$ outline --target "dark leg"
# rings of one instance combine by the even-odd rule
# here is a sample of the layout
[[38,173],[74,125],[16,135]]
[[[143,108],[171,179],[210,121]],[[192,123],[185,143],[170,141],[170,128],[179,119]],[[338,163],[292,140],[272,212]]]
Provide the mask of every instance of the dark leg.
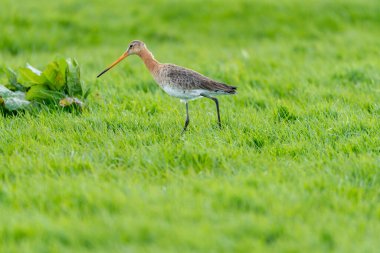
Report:
[[218,119],[218,124],[220,128],[221,126],[221,122],[220,117],[219,106],[218,99],[207,95],[205,94],[200,94],[201,96],[211,99],[215,102],[216,106]]
[[189,123],[189,119],[188,106],[188,102],[186,102],[186,119],[185,124],[183,130],[181,134],[183,134],[186,130]]

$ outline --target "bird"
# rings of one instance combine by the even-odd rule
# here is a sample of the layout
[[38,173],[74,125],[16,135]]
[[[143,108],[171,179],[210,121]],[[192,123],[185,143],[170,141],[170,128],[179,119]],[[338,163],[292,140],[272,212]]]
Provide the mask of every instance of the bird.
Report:
[[136,55],[140,57],[156,82],[168,95],[178,98],[185,103],[186,109],[186,120],[181,134],[185,132],[190,122],[188,102],[195,99],[202,98],[207,98],[212,100],[215,102],[217,111],[218,125],[221,129],[221,124],[219,106],[219,102],[215,95],[231,95],[236,93],[237,87],[228,85],[224,83],[217,81],[211,79],[193,70],[173,64],[167,63],[161,63],[156,60],[151,52],[147,47],[144,42],[137,40],[133,40],[128,46],[127,50],[115,61],[99,74],[97,79],[127,57],[132,55]]

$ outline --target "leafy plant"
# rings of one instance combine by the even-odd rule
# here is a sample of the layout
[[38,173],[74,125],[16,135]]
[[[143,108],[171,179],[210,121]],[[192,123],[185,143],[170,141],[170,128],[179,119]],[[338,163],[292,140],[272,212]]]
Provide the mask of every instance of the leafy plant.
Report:
[[17,71],[4,67],[0,71],[0,82],[5,82],[5,86],[0,83],[0,109],[6,112],[10,112],[24,110],[31,106],[40,104],[49,105],[57,105],[64,107],[74,106],[82,110],[84,104],[81,100],[85,99],[89,94],[89,90],[85,90],[83,82],[80,79],[80,68],[78,62],[73,58],[64,59],[60,58],[48,64],[44,70],[42,71],[28,64],[24,67],[20,67]]

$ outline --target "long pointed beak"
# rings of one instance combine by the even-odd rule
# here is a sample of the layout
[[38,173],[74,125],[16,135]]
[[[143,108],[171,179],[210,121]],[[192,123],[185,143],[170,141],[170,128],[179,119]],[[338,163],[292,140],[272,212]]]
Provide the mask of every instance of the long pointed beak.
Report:
[[109,70],[121,61],[128,56],[128,53],[126,52],[113,63],[99,74],[97,77],[98,78]]

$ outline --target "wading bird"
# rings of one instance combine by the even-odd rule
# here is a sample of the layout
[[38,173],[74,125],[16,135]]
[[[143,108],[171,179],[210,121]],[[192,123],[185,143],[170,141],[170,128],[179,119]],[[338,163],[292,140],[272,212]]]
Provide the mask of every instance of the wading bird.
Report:
[[217,111],[218,121],[219,128],[221,125],[218,99],[213,96],[216,95],[228,95],[236,93],[236,87],[230,86],[220,82],[211,79],[193,70],[172,64],[164,64],[157,61],[142,41],[135,40],[130,43],[127,50],[112,64],[98,75],[97,77],[99,77],[109,70],[129,55],[138,55],[144,62],[149,71],[152,75],[154,79],[165,92],[170,95],[179,98],[186,106],[186,121],[182,133],[186,131],[189,121],[188,101],[203,97],[211,99],[215,102]]

